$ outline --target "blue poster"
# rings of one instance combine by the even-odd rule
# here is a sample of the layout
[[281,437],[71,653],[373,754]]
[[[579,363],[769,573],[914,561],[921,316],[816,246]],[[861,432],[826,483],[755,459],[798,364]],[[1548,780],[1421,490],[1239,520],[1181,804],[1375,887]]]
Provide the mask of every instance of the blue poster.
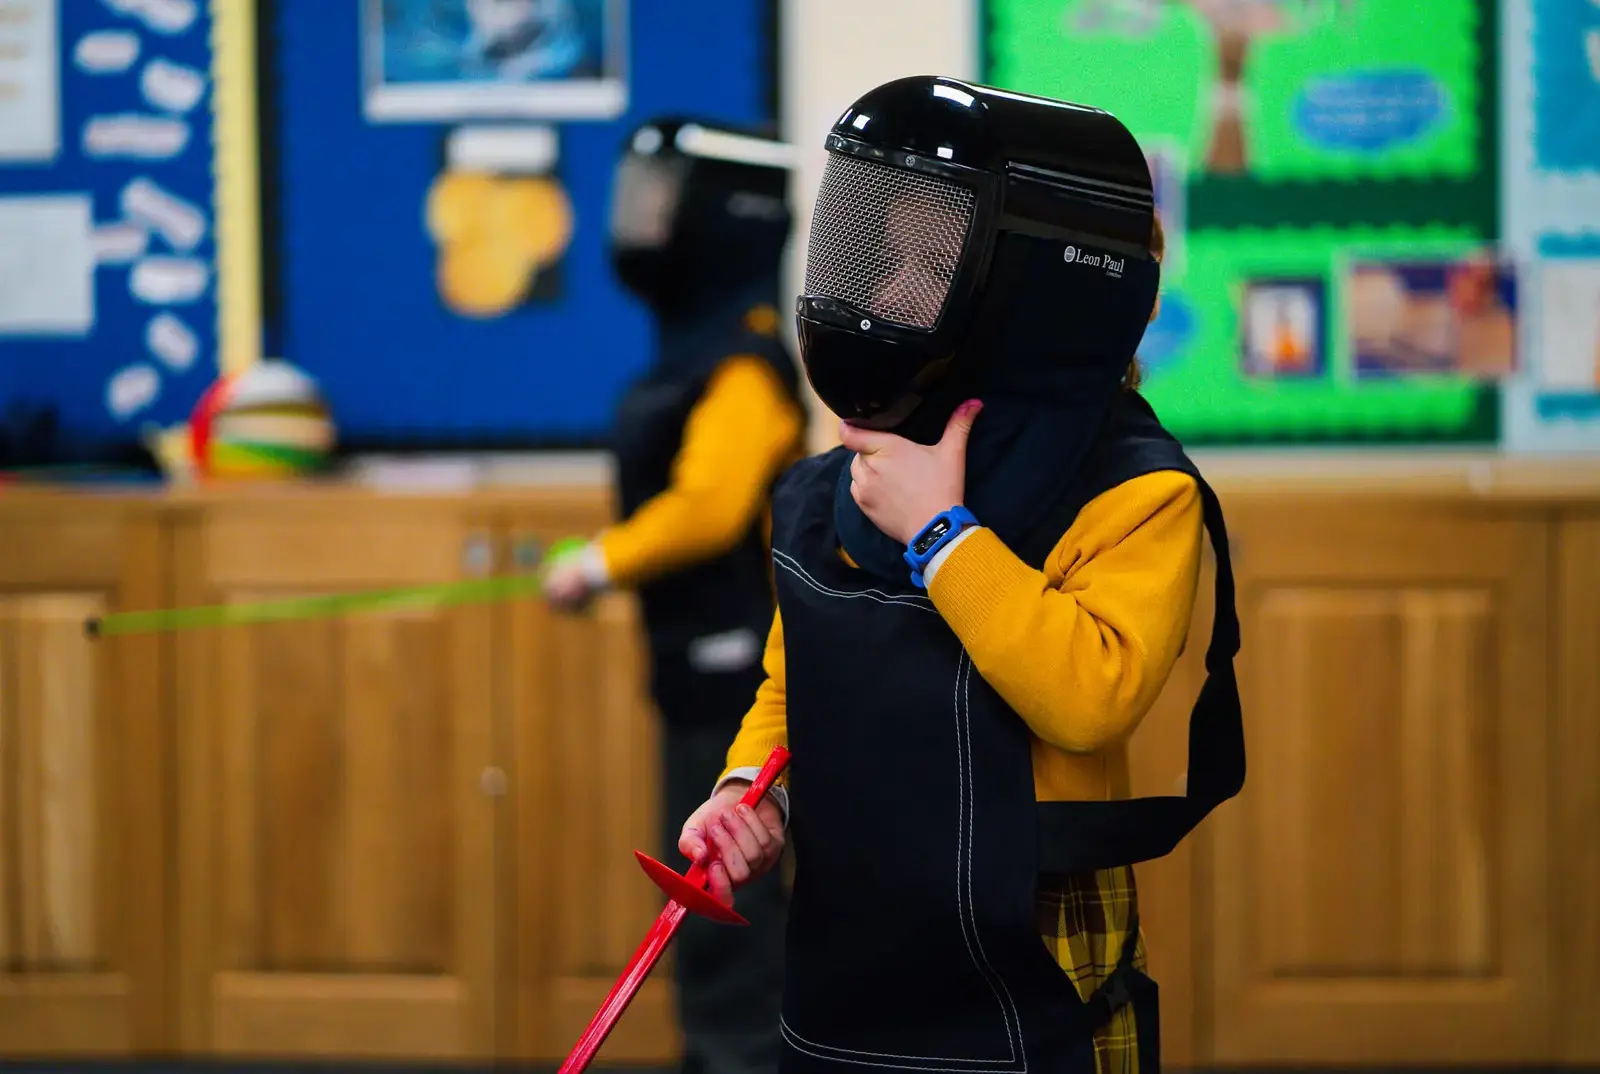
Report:
[[1541,0],[1531,6],[1533,25],[1534,138],[1539,168],[1557,171],[1600,171],[1600,5],[1591,0]]

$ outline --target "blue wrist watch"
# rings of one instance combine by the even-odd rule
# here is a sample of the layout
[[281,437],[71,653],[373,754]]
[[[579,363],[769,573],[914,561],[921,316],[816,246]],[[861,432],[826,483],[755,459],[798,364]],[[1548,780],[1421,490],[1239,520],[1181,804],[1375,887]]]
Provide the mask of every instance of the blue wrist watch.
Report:
[[966,507],[958,505],[936,515],[909,543],[903,557],[912,569],[911,581],[919,589],[925,589],[925,580],[922,572],[937,553],[959,535],[966,527],[978,525],[977,519]]

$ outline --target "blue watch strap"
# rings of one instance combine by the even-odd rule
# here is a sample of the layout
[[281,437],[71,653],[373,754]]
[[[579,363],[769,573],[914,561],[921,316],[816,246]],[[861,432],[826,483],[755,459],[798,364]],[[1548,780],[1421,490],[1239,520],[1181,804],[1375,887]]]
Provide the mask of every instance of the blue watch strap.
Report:
[[911,570],[911,582],[919,589],[926,589],[923,571],[938,552],[956,538],[965,528],[978,525],[977,519],[965,506],[957,505],[937,515],[913,537],[903,555]]

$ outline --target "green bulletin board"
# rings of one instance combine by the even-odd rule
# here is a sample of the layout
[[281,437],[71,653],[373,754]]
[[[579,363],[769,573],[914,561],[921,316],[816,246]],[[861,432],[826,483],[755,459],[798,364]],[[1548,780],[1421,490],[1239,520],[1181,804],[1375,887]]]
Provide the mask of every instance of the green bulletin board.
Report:
[[[1158,201],[1169,238],[1160,315],[1141,348],[1150,399],[1172,430],[1192,443],[1316,441],[1493,440],[1498,434],[1500,370],[1464,361],[1441,368],[1374,360],[1351,336],[1351,309],[1370,317],[1400,293],[1423,315],[1456,295],[1448,266],[1484,253],[1496,238],[1494,6],[1489,0],[987,0],[984,6],[984,82],[1105,107],[1130,127],[1151,155]],[[1504,320],[1515,312],[1515,280],[1496,276],[1486,285]],[[1362,263],[1405,263],[1381,274],[1349,275]],[[1267,358],[1267,339],[1286,341]]]

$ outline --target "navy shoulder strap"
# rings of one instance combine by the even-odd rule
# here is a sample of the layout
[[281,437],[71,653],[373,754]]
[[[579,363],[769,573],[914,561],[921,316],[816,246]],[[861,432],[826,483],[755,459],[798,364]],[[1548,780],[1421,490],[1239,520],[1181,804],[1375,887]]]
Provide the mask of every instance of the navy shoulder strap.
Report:
[[1057,522],[1041,560],[1085,502],[1104,491],[1141,474],[1170,469],[1189,473],[1198,483],[1205,526],[1215,557],[1215,592],[1212,634],[1205,658],[1206,679],[1189,718],[1186,794],[1111,801],[1041,803],[1039,807],[1039,869],[1043,872],[1071,872],[1132,864],[1168,855],[1218,804],[1236,795],[1244,784],[1246,765],[1241,703],[1233,661],[1241,642],[1225,522],[1217,496],[1141,397],[1133,393],[1107,424],[1098,472],[1087,473],[1083,492],[1068,517]]
[[1199,472],[1176,439],[1160,423],[1149,405],[1138,392],[1123,392],[1108,411],[1094,443],[1083,462],[1081,472],[1070,493],[1012,550],[1034,569],[1041,569],[1063,534],[1067,532],[1083,507],[1097,496],[1136,477],[1162,470],[1179,470],[1199,480]]

